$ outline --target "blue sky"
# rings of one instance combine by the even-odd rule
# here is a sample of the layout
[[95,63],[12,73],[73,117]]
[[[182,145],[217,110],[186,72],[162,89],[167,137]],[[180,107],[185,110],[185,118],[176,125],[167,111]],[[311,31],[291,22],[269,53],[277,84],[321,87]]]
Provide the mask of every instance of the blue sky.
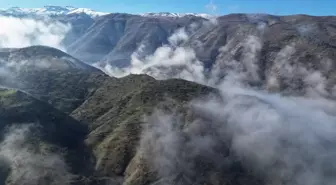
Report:
[[177,12],[181,13],[186,12],[219,14],[238,13],[266,13],[282,15],[293,14],[329,15],[336,15],[336,0],[211,0],[135,0],[0,0],[0,8],[6,8],[14,6],[25,7],[41,7],[44,5],[61,5],[63,6],[68,5],[78,7],[82,7],[91,8],[98,11],[115,12],[139,13],[148,12]]

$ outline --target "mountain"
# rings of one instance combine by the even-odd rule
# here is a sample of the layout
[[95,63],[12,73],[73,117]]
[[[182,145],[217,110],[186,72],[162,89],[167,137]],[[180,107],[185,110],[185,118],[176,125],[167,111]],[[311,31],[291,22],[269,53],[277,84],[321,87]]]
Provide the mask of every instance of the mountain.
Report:
[[[146,126],[146,122],[143,116],[154,114],[158,109],[173,113],[177,110],[187,120],[195,118],[192,109],[186,105],[193,99],[205,97],[210,94],[219,94],[216,89],[180,79],[157,80],[147,75],[131,75],[121,78],[110,77],[61,51],[52,48],[41,46],[34,46],[20,49],[1,49],[1,55],[2,61],[1,65],[2,73],[7,76],[1,80],[0,85],[4,88],[0,92],[0,104],[3,136],[0,145],[0,154],[4,155],[4,160],[10,162],[2,164],[0,176],[5,183],[10,185],[26,183],[40,184],[62,182],[66,184],[87,184],[98,185],[107,183],[118,184],[141,184],[162,183],[170,180],[177,183],[194,182],[201,185],[203,181],[211,182],[238,181],[254,183],[260,182],[259,177],[249,174],[241,163],[232,163],[230,168],[237,169],[229,172],[223,169],[214,169],[207,172],[213,175],[230,173],[230,177],[225,176],[225,179],[220,176],[212,177],[202,173],[208,170],[206,166],[198,167],[197,178],[183,170],[166,176],[159,174],[149,161],[144,160],[143,152],[151,152],[151,150],[139,147],[143,137],[143,130]],[[198,165],[199,158],[191,158],[190,164]],[[211,161],[206,157],[200,161],[210,165]],[[29,180],[29,174],[37,178]],[[20,169],[30,170],[28,174]],[[15,151],[18,155],[7,154]]]
[[176,29],[181,28],[184,26],[194,23],[198,23],[202,24],[202,21],[208,20],[206,18],[190,15],[181,17],[159,16],[144,16],[125,14],[111,14],[106,16],[98,18],[92,26],[80,37],[68,47],[68,52],[82,60],[93,63],[99,61],[102,63],[110,63],[117,66],[127,66],[130,61],[130,55],[142,46],[143,46],[143,55],[152,54],[158,47],[168,43],[168,37],[172,35]]
[[77,176],[85,176],[92,173],[89,159],[91,155],[90,151],[86,149],[83,140],[87,133],[86,126],[80,123],[66,114],[56,109],[47,103],[41,101],[23,92],[17,90],[1,88],[0,93],[0,104],[1,114],[0,112],[1,126],[0,130],[1,136],[1,174],[1,184],[9,184],[13,185],[18,184],[55,184],[60,181],[69,181],[76,180]]
[[[279,16],[263,14],[233,14],[215,17],[194,14],[154,13],[139,15],[116,13],[93,17],[85,13],[55,13],[70,11],[71,7],[54,7],[47,10],[53,13],[46,20],[72,24],[73,30],[66,35],[64,42],[68,53],[45,46],[32,46],[24,48],[0,48],[0,137],[0,179],[2,184],[12,185],[21,184],[159,185],[164,184],[224,185],[262,185],[266,184],[297,185],[331,185],[336,183],[335,144],[336,96],[335,55],[336,18],[331,16],[317,16],[301,15]],[[27,17],[28,13],[22,13],[18,17]],[[34,12],[33,19],[39,19]],[[91,66],[98,66],[102,71]]]
[[211,15],[203,13],[198,13],[200,14],[194,13],[174,13],[166,12],[162,12],[156,13],[151,12],[147,13],[140,14],[141,16],[150,17],[175,17],[175,18],[187,16],[194,16],[206,18],[208,19],[216,17],[216,16]]
[[[75,119],[88,124],[90,133],[85,141],[93,150],[97,160],[95,168],[103,175],[112,176],[123,176],[127,167],[135,154],[139,138],[141,134],[141,130],[142,116],[153,111],[156,106],[165,106],[172,108],[181,104],[179,103],[189,101],[194,97],[203,96],[212,91],[210,88],[199,86],[200,85],[180,80],[157,81],[151,77],[144,75],[132,75],[118,79],[112,79],[105,84],[100,88],[84,103],[80,106],[71,114]],[[100,100],[104,97],[104,101]]]
[[104,15],[109,14],[107,13],[99,12],[86,8],[77,8],[69,6],[61,7],[63,6],[45,6],[42,8],[26,8],[14,7],[6,9],[1,9],[0,11],[0,15],[11,16],[19,17],[28,16],[52,16],[50,17],[57,16],[65,15],[80,14],[84,14],[88,15],[93,18]]
[[[78,106],[76,110],[71,113],[71,117],[52,107],[52,105],[39,100],[23,92],[10,89],[1,90],[0,103],[2,111],[0,117],[10,129],[4,129],[5,135],[1,145],[7,146],[7,140],[11,141],[13,145],[22,142],[21,148],[10,146],[11,152],[19,152],[18,155],[11,156],[9,166],[4,166],[2,175],[7,184],[14,184],[31,182],[36,184],[66,182],[71,179],[72,184],[91,184],[95,185],[108,183],[119,184],[159,184],[169,181],[180,183],[202,184],[204,180],[210,183],[221,182],[248,182],[254,184],[261,182],[258,178],[244,171],[245,167],[238,162],[230,164],[232,169],[229,173],[223,169],[214,169],[206,173],[211,174],[230,174],[224,178],[220,176],[212,177],[202,173],[206,172],[207,166],[198,166],[197,178],[184,171],[175,172],[171,177],[161,177],[144,157],[142,152],[151,152],[137,147],[142,136],[142,130],[145,126],[143,115],[154,113],[157,107],[170,113],[177,109],[191,120],[193,112],[187,111],[186,103],[195,98],[205,97],[209,93],[217,93],[215,89],[183,80],[177,79],[158,81],[146,75],[131,75],[120,79],[112,78],[108,80],[88,98],[83,104]],[[29,170],[35,170],[31,174],[37,177],[31,180],[16,167],[22,165]],[[23,132],[22,141],[13,141],[8,139],[14,134]],[[195,165],[199,162],[209,163],[208,159],[195,159],[189,162]],[[34,162],[35,167],[25,163]],[[52,159],[54,163],[44,163]],[[44,169],[47,173],[40,173]],[[43,152],[42,157],[38,152]],[[41,160],[40,164],[35,160]],[[54,169],[51,165],[56,165]],[[21,158],[20,154],[25,156]]]
[[[323,60],[335,60],[335,49],[334,44],[335,36],[334,32],[335,24],[335,17],[317,17],[305,15],[278,16],[262,14],[235,14],[220,16],[215,19],[211,19],[190,15],[182,16],[164,16],[160,14],[150,14],[151,16],[144,16],[125,14],[118,14],[116,13],[100,17],[93,22],[83,33],[67,46],[67,51],[74,56],[89,63],[95,63],[103,67],[109,65],[120,68],[124,68],[130,65],[132,54],[136,54],[140,60],[146,56],[154,54],[160,48],[166,45],[170,46],[169,38],[176,33],[179,29],[184,28],[188,38],[180,46],[192,49],[196,55],[197,59],[202,62],[207,69],[214,68],[225,54],[221,48],[226,48],[226,52],[231,53],[230,59],[240,61],[247,57],[241,52],[245,50],[253,51],[254,60],[262,62],[258,66],[262,68],[264,64],[271,65],[272,61],[277,57],[276,53],[283,52],[289,48],[296,50],[290,58],[290,60],[310,61]],[[252,48],[252,44],[259,47]]]
[[50,103],[59,109],[66,112],[71,112],[77,105],[82,103],[87,97],[98,88],[104,79],[109,77],[99,70],[88,65],[59,50],[53,48],[42,46],[31,46],[31,47],[16,49],[4,49],[0,50],[0,64],[1,68],[0,77],[0,84],[3,86],[22,90],[35,96],[40,99]]
[[[141,133],[141,129],[143,124],[142,115],[152,113],[157,106],[170,111],[178,107],[183,108],[183,104],[194,98],[204,96],[211,92],[216,93],[214,89],[187,81],[175,79],[163,81],[158,81],[146,75],[131,75],[120,79],[108,77],[95,92],[91,93],[82,104],[73,103],[76,108],[68,117],[62,108],[53,108],[55,104],[35,98],[39,96],[39,92],[32,91],[28,94],[21,91],[10,89],[4,89],[0,91],[0,102],[2,126],[5,135],[0,146],[10,147],[10,152],[19,152],[18,155],[4,155],[12,158],[8,159],[11,163],[2,168],[2,176],[6,184],[14,184],[31,182],[36,184],[51,183],[70,180],[76,184],[92,183],[97,184],[110,182],[118,184],[141,184],[147,181],[155,181],[154,171],[146,180],[146,174],[139,179],[133,175],[145,172],[145,164],[135,167],[133,163],[140,163],[144,161],[138,161],[137,147]],[[61,79],[62,83],[69,83],[61,76],[69,72],[65,68],[55,70],[59,72],[48,76],[36,73],[42,80],[29,82],[38,84],[45,80],[56,83],[55,87],[48,90],[55,97],[62,96],[61,93],[74,92],[74,88],[69,85],[57,88],[57,78]],[[31,179],[19,170],[20,165],[24,165],[37,178]],[[18,133],[23,133],[22,141],[14,141],[7,139]],[[28,77],[33,74],[19,69],[18,73]],[[41,53],[51,48],[38,47]],[[45,70],[50,73],[53,69],[50,64]],[[98,85],[102,79],[92,78]],[[47,168],[51,170],[43,173],[39,172]],[[25,163],[34,162],[35,167]],[[20,53],[29,53],[26,48]],[[54,163],[44,163],[48,160],[53,160]],[[77,84],[75,88],[81,88],[82,84]],[[67,77],[76,79],[75,74]],[[7,51],[15,52],[16,50],[7,49]],[[75,68],[80,71],[85,68]],[[5,150],[0,147],[0,153]],[[58,165],[55,169],[51,165]],[[22,147],[19,150],[17,143]],[[52,50],[54,55],[57,50]],[[30,66],[24,66],[29,70]],[[42,156],[37,152],[43,152]],[[35,160],[41,160],[40,164]],[[48,60],[52,64],[53,60]],[[21,155],[25,155],[23,160]]]
[[[103,26],[102,23],[109,21],[100,19],[100,18],[110,14],[115,14],[106,19],[111,19],[111,17],[118,17],[118,15],[124,16],[123,14],[117,13],[99,12],[86,8],[79,8],[68,6],[45,6],[42,8],[26,8],[14,7],[6,9],[0,9],[0,16],[10,17],[25,18],[47,22],[53,22],[58,21],[58,22],[71,25],[71,30],[66,35],[62,43],[68,48],[68,52],[78,58],[91,63],[96,62],[101,59],[107,54],[114,48],[113,42],[116,42],[121,36],[123,27],[121,26],[116,30],[107,30],[109,26]],[[212,18],[213,16],[206,14],[197,14],[189,13],[183,14],[162,12],[160,13],[147,13],[136,15],[144,18],[142,21],[146,22],[151,19],[159,17],[170,19],[175,19],[183,17],[187,17]],[[103,37],[102,40],[94,41],[94,47],[89,47],[92,41],[91,35],[92,37]],[[86,47],[90,49],[100,48],[102,51],[98,49],[89,56],[87,56]],[[116,36],[110,36],[110,32],[106,35],[105,31],[112,31],[116,31]],[[100,36],[94,35],[98,32],[102,32]],[[160,37],[158,42],[161,42]],[[154,35],[149,37],[156,37]],[[84,42],[85,40],[85,44],[80,44]],[[95,26],[92,29],[91,26]],[[90,41],[86,41],[87,38]],[[123,53],[129,53],[128,51]]]
[[[52,17],[64,15],[81,14],[85,14],[90,16],[90,17],[94,18],[112,13],[113,12],[100,12],[87,8],[78,8],[70,6],[57,6],[47,5],[49,6],[45,6],[42,8],[27,8],[13,7],[6,9],[0,9],[0,15],[9,16],[16,16],[20,17],[27,16],[50,16]],[[149,13],[138,14],[144,16],[158,16],[163,17],[161,16],[172,17],[181,17],[185,16],[190,15],[209,18],[209,17],[213,17],[207,14],[185,13],[173,13],[165,12],[153,13],[149,12]]]
[[[317,87],[311,76],[312,74],[325,78],[327,84],[333,84],[335,78],[332,71],[335,67],[332,61],[336,60],[335,34],[336,18],[332,16],[319,16],[299,15],[279,16],[263,14],[233,14],[216,17],[216,19],[208,19],[191,15],[181,16],[144,16],[125,14],[110,14],[98,18],[77,40],[68,46],[68,52],[86,62],[92,63],[104,70],[108,67],[113,68],[117,71],[132,69],[131,62],[141,61],[145,63],[152,62],[160,63],[164,58],[176,53],[182,49],[190,51],[188,56],[195,58],[177,61],[181,63],[190,60],[198,60],[204,68],[206,81],[211,81],[219,84],[229,69],[233,68],[226,61],[243,65],[237,70],[248,71],[250,76],[245,79],[249,83],[256,84],[275,91],[289,91],[293,94],[293,89],[300,91],[299,94],[305,93],[330,94],[330,89],[325,92],[315,92],[316,90],[303,90],[307,87],[311,89]],[[276,78],[273,72],[286,65],[294,70],[290,75],[282,70]],[[144,73],[153,75],[152,69],[142,69]],[[172,39],[180,39],[178,45],[172,43]],[[166,66],[154,66],[161,69]],[[298,62],[299,66],[292,65]],[[171,53],[160,53],[166,51]]]

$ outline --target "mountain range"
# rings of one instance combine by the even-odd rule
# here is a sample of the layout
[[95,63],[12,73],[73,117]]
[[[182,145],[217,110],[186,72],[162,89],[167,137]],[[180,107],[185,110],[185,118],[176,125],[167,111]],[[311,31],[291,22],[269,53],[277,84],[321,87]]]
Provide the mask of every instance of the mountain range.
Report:
[[[165,185],[169,184],[190,185],[321,185],[331,185],[336,183],[336,141],[335,137],[336,105],[336,65],[336,17],[330,16],[320,17],[305,15],[278,16],[265,14],[232,14],[220,16],[200,14],[150,13],[138,15],[122,13],[101,13],[88,9],[69,7],[48,6],[34,9],[16,7],[0,11],[0,15],[5,18],[11,17],[8,22],[19,19],[38,23],[37,32],[29,33],[25,41],[33,40],[35,44],[41,39],[55,38],[54,32],[40,37],[42,28],[55,24],[71,25],[67,32],[57,32],[63,51],[49,46],[36,44],[19,48],[0,47],[0,184],[13,185],[57,185],[62,184],[85,185]],[[0,32],[0,44],[10,37],[9,32]]]
[[45,6],[42,8],[27,8],[13,7],[6,9],[1,9],[0,11],[0,15],[21,16],[58,16],[62,15],[81,14],[85,14],[90,16],[94,18],[100,16],[108,14],[109,13],[97,12],[96,11],[86,8],[77,8],[69,6],[61,7],[63,6]]
[[[93,18],[105,15],[112,13],[113,12],[107,13],[109,12],[100,12],[87,8],[78,8],[70,6],[45,6],[42,8],[27,8],[13,7],[6,9],[0,9],[0,15],[21,16],[58,16],[62,15],[81,14],[85,14],[90,16]],[[159,13],[144,13],[139,15],[146,16],[159,16],[176,17],[180,17],[188,15],[193,15],[203,17],[211,17],[211,15],[206,14],[184,13],[176,13],[163,12]]]
[[[319,16],[299,15],[279,16],[263,14],[233,14],[222,16],[213,16],[197,14],[150,13],[145,16],[120,13],[101,14],[97,13],[93,16],[84,9],[69,7],[62,7],[48,6],[41,9],[23,9],[21,17],[31,17],[30,13],[23,12],[50,12],[53,21],[57,21],[71,25],[71,29],[63,36],[62,45],[69,54],[91,65],[97,66],[106,72],[111,66],[122,70],[130,66],[136,59],[147,62],[145,57],[154,55],[167,46],[173,49],[177,47],[190,49],[195,54],[195,58],[201,62],[207,71],[219,66],[223,56],[227,60],[237,61],[250,60],[249,57],[254,57],[253,61],[258,61],[255,65],[260,69],[267,69],[258,72],[259,83],[267,84],[269,80],[267,71],[276,69],[274,61],[283,61],[282,52],[290,61],[300,61],[308,71],[313,70],[310,66],[323,61],[325,67],[329,61],[335,61],[335,18],[331,16]],[[180,40],[177,46],[172,46],[171,37]],[[16,16],[16,14],[5,10],[9,16]],[[326,67],[322,74],[329,76]],[[35,16],[40,13],[34,13],[33,19],[42,19]],[[283,74],[283,79],[288,75]],[[68,13],[73,11],[78,13]]]

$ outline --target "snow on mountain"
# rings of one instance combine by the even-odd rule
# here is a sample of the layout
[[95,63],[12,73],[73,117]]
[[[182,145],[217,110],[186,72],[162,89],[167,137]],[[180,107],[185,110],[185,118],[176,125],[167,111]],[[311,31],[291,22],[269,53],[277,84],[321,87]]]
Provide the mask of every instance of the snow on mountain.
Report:
[[77,14],[84,13],[91,16],[92,17],[94,17],[106,15],[110,13],[100,12],[99,12],[86,8],[76,8],[71,11],[66,14]]
[[140,15],[144,16],[161,17],[178,17],[189,16],[193,16],[202,17],[208,19],[214,17],[215,17],[215,16],[207,14],[203,14],[189,13],[174,13],[166,12],[154,13],[148,12],[150,13],[145,13]]
[[[14,7],[6,9],[0,9],[0,15],[11,16],[50,16],[67,15],[80,14],[84,14],[88,15],[93,18],[105,15],[110,13],[104,12],[98,12],[88,8],[77,8],[70,6],[45,6],[42,8],[26,8]],[[215,17],[211,15],[205,14],[183,13],[176,13],[162,12],[160,13],[149,13],[139,14],[142,16],[163,17],[176,17],[191,16],[195,16],[202,17],[208,19]]]
[[17,16],[30,15],[34,15],[45,16],[43,15],[50,16],[65,15],[76,14],[81,14],[83,13],[88,15],[92,17],[96,17],[108,14],[109,13],[99,12],[86,8],[77,8],[69,6],[61,7],[63,6],[45,6],[42,8],[26,8],[14,7],[7,9],[0,9],[0,15],[8,15]]

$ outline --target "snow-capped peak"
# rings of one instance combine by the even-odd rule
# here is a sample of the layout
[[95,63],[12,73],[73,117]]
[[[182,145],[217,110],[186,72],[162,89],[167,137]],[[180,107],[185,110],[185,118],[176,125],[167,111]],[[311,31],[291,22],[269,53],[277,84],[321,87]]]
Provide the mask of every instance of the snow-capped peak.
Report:
[[86,8],[77,8],[70,6],[45,6],[42,8],[26,8],[14,7],[6,9],[0,9],[0,14],[7,14],[15,16],[26,15],[44,15],[49,16],[60,15],[77,14],[81,14],[83,13],[88,15],[92,17],[96,17],[108,14],[109,13],[97,12],[96,11]]
[[141,16],[158,17],[178,17],[191,16],[202,17],[208,19],[214,17],[215,17],[215,16],[207,14],[188,13],[172,13],[168,12],[152,13],[151,12],[147,13],[141,14]]
[[74,9],[67,13],[68,14],[77,14],[84,13],[86,14],[94,17],[101,16],[108,14],[110,13],[100,12],[98,12],[91,9],[85,8],[74,8]]
[[[45,6],[42,8],[26,8],[14,7],[6,9],[0,9],[0,15],[11,16],[51,16],[68,15],[81,14],[85,14],[93,18],[105,15],[110,13],[100,12],[98,12],[88,8],[78,8],[70,6],[55,6],[47,5],[49,6]],[[154,17],[176,17],[193,16],[202,17],[208,19],[214,18],[215,16],[207,14],[184,13],[176,13],[163,12],[159,13],[148,13],[140,14],[141,16]]]

